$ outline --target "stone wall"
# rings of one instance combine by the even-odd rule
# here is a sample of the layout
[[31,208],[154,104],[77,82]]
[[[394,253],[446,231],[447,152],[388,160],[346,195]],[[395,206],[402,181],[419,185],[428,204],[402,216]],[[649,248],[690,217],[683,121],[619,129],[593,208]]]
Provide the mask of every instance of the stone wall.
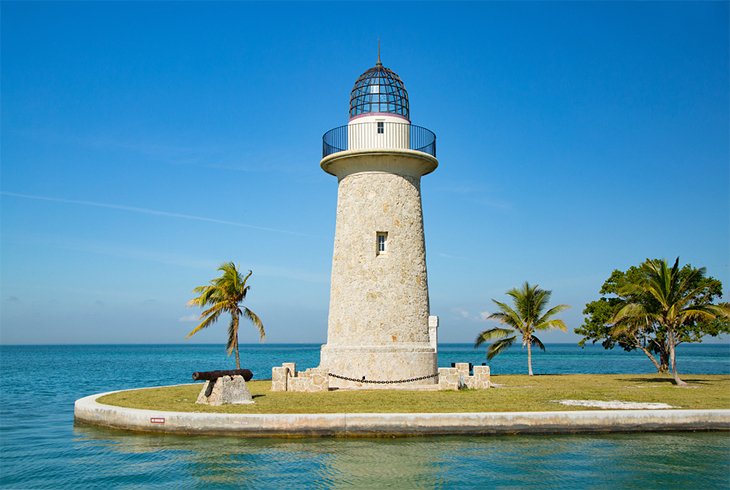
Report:
[[[414,382],[390,384],[375,384],[341,380],[329,376],[328,370],[321,368],[312,368],[297,373],[295,363],[285,363],[280,367],[272,367],[272,391],[310,392],[327,391],[331,388],[360,389],[417,389],[419,384],[428,384],[432,385],[437,382],[439,390],[457,390],[461,388],[478,389],[486,389],[490,387],[490,366],[474,366],[471,374],[468,363],[458,363],[452,368],[438,368],[439,377],[427,379],[422,382]],[[393,372],[391,379],[408,379],[398,372]],[[389,372],[387,368],[393,367],[386,365],[385,373]]]
[[461,388],[478,389],[486,389],[490,387],[490,370],[489,366],[473,366],[473,374],[470,374],[469,367],[469,363],[456,363],[455,367],[451,368],[439,368],[439,390],[457,390]]
[[276,367],[272,368],[272,391],[310,392],[329,391],[329,377],[326,370],[319,368],[311,368],[301,372],[297,372],[295,363],[285,363],[280,367]]
[[272,367],[272,384],[271,391],[287,391],[288,387],[288,375],[289,371],[288,368],[282,367]]

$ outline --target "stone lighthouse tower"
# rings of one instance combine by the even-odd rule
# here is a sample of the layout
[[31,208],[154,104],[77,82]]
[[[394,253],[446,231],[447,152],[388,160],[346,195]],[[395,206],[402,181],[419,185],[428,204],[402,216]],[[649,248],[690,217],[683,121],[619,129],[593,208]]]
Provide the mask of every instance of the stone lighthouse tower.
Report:
[[[382,65],[379,53],[377,63],[358,78],[351,92],[348,124],[328,131],[323,137],[323,157],[320,168],[338,179],[338,196],[330,297],[327,344],[322,346],[320,367],[331,373],[330,387],[403,388],[416,384],[437,384],[437,346],[435,317],[429,326],[429,300],[420,183],[421,177],[437,169],[435,134],[429,130],[411,124],[409,101],[404,84],[396,73]],[[390,383],[362,383],[366,381],[386,381]]]

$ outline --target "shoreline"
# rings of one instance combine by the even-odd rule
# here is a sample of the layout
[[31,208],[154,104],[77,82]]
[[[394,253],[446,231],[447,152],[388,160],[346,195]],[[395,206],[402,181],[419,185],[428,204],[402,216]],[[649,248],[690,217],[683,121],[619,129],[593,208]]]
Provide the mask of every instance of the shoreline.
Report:
[[271,414],[233,414],[165,411],[128,408],[98,403],[97,398],[129,389],[91,395],[77,400],[74,405],[74,422],[136,432],[148,432],[187,435],[220,435],[254,437],[378,437],[444,435],[544,434],[571,433],[642,432],[677,431],[730,431],[730,409],[603,410],[532,412],[399,413]]

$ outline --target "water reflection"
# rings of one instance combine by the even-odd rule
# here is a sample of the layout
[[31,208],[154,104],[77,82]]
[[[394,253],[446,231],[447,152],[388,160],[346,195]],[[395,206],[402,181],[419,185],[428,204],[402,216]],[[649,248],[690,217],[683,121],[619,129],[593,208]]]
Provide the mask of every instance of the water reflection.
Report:
[[500,486],[559,486],[563,488],[654,487],[667,485],[672,487],[695,486],[700,480],[705,488],[727,488],[730,484],[727,465],[730,458],[730,438],[724,433],[694,433],[533,436],[454,437],[424,437],[389,439],[349,439],[315,438],[291,439],[136,434],[84,426],[75,426],[75,444],[80,447],[93,446],[104,452],[113,452],[130,467],[125,483],[140,481],[160,485],[195,485],[219,487],[295,487],[336,488],[353,486],[361,488],[396,488]]

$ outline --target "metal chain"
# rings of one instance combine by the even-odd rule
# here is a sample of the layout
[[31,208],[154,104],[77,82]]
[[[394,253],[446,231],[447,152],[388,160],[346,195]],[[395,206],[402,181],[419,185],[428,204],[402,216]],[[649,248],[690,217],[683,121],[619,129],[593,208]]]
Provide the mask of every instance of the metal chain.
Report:
[[396,380],[366,380],[364,377],[361,379],[352,378],[331,373],[328,373],[328,376],[343,380],[361,383],[384,384],[394,384],[412,382],[418,381],[431,378],[438,377],[439,373],[438,372],[433,374],[410,379]]

